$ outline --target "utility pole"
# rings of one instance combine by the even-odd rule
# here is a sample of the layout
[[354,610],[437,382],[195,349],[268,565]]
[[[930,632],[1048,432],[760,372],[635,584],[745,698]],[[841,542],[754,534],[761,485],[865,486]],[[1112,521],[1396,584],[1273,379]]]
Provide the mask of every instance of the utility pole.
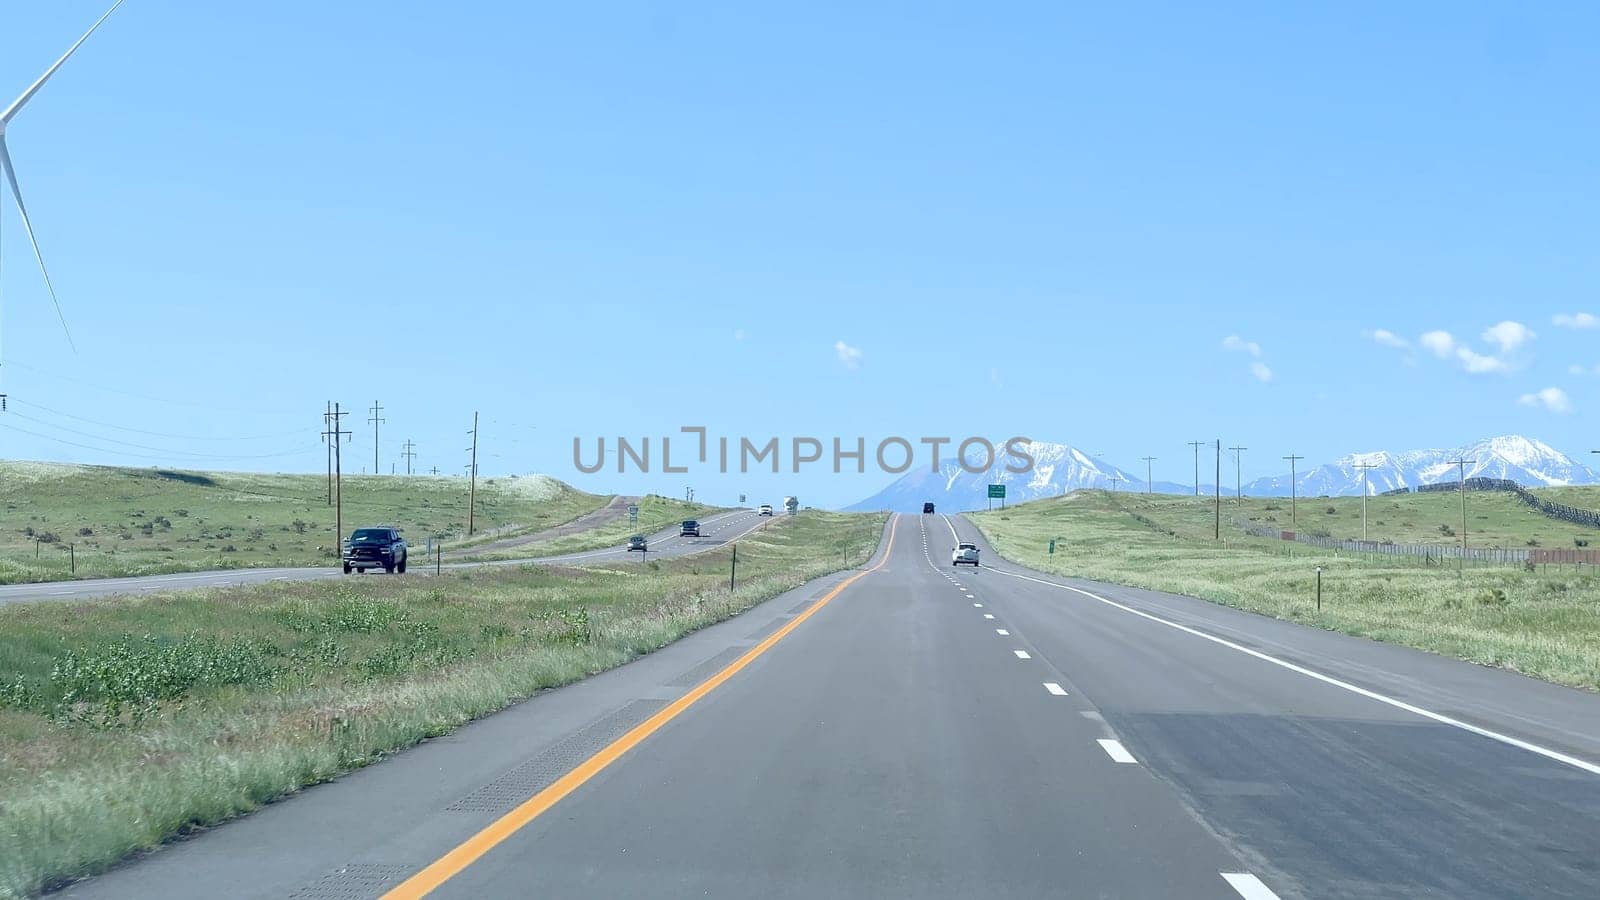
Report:
[[[334,444],[324,438],[327,448],[327,505],[333,505],[333,484],[334,466],[333,462]],[[333,414],[333,402],[327,401],[324,416],[324,427],[326,432]]]
[[1376,467],[1376,464],[1366,463],[1360,463],[1353,467],[1362,470],[1363,483],[1362,506],[1362,540],[1364,544],[1367,540],[1367,499],[1370,492],[1369,470]]
[[1459,488],[1462,514],[1461,543],[1462,552],[1458,571],[1463,571],[1468,544],[1467,537],[1467,511],[1465,489],[1465,466],[1469,464],[1475,464],[1475,460],[1458,459],[1450,462],[1459,466]]
[[342,417],[350,414],[346,411],[341,411],[339,403],[335,402],[331,411],[327,414],[329,425],[322,434],[324,439],[330,442],[333,448],[336,521],[335,550],[342,557],[343,528],[342,523],[342,482],[340,438],[350,439],[352,432],[342,429]]
[[1215,485],[1215,497],[1214,540],[1220,540],[1220,482],[1221,449],[1220,438],[1215,441],[1215,464],[1216,468]]
[[431,469],[430,474],[436,476],[438,475],[438,467],[434,465]]
[[1228,449],[1235,454],[1236,464],[1236,500],[1242,499],[1242,453],[1249,448],[1242,446],[1229,447]]
[[1297,528],[1297,478],[1295,465],[1297,461],[1305,458],[1299,455],[1291,454],[1282,458],[1291,462],[1291,496],[1292,524]]
[[1204,441],[1193,441],[1187,443],[1194,448],[1195,469],[1194,467],[1194,494],[1197,498],[1199,494],[1198,490],[1199,486],[1198,452],[1199,447],[1203,445]]
[[1147,487],[1146,493],[1148,495],[1152,493],[1152,468],[1151,464],[1156,457],[1151,456],[1147,456],[1142,458],[1147,464],[1147,479],[1146,483]]
[[378,425],[387,421],[378,416],[382,410],[376,399],[370,411],[369,423],[374,427],[374,456],[373,475],[380,474],[379,459],[379,434]]
[[1120,473],[1114,471],[1108,478],[1112,485],[1111,491],[1115,493],[1117,489],[1117,484],[1123,479]]
[[475,518],[475,484],[479,413],[475,410],[474,417],[474,423],[472,431],[471,461],[469,467],[469,510],[468,533],[469,538],[474,532]]
[[405,442],[402,456],[405,458],[407,467],[406,472],[408,476],[412,475],[412,461],[417,454],[414,451],[415,444],[410,438]]

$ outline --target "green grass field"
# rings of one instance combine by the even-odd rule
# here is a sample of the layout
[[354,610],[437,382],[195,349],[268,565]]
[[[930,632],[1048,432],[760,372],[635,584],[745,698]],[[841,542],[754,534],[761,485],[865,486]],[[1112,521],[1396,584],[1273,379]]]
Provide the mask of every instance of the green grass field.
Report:
[[[1600,689],[1600,577],[1589,568],[1555,567],[1535,572],[1503,567],[1465,570],[1373,555],[1352,556],[1233,531],[1224,526],[1222,542],[1214,541],[1212,504],[1193,498],[1082,491],[1068,496],[970,515],[1003,556],[1043,571],[1182,594],[1305,624],[1402,644],[1592,690]],[[1316,565],[1323,566],[1323,610],[1315,609]],[[1056,554],[1048,553],[1049,539],[1058,538]]]
[[[325,476],[224,473],[27,463],[0,463],[0,583],[265,566],[331,565],[335,560],[334,509],[327,504]],[[346,532],[361,524],[396,524],[420,554],[430,535],[448,543],[466,536],[467,486],[464,478],[443,476],[344,476],[343,507]],[[565,522],[603,506],[608,498],[583,493],[546,476],[480,478],[475,526],[481,530],[534,531]]]
[[739,541],[739,586],[728,591],[729,547],[690,557],[556,570],[519,566],[444,574],[279,584],[67,603],[0,606],[0,897],[20,897],[98,869],[185,831],[228,818],[504,707],[535,692],[616,666],[809,580],[864,560],[881,539],[884,516],[804,511]]
[[[1600,531],[1547,517],[1505,492],[1467,492],[1467,530],[1469,546],[1517,549],[1531,547],[1574,548],[1578,540],[1595,540],[1600,547]],[[1367,498],[1367,538],[1376,542],[1452,544],[1458,542],[1462,526],[1460,494],[1454,492],[1429,492]],[[1223,511],[1225,528],[1235,516],[1282,530],[1292,530],[1339,539],[1360,539],[1362,535],[1361,497],[1301,498],[1298,502],[1298,524],[1292,522],[1290,498],[1246,498],[1241,502],[1225,497]],[[1600,494],[1591,489],[1555,489],[1556,493],[1537,492],[1567,505],[1600,508]],[[1194,498],[1172,497],[1171,501],[1190,503]]]

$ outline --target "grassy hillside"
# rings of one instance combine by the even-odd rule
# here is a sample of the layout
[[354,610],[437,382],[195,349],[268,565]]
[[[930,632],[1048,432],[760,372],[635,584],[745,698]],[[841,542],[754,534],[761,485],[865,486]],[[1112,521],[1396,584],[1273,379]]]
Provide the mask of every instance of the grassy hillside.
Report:
[[[335,554],[334,509],[326,503],[327,482],[323,475],[253,474],[0,462],[0,583],[262,566],[330,565]],[[343,506],[346,531],[360,524],[395,524],[420,551],[430,535],[450,541],[465,536],[468,488],[464,478],[443,476],[363,476],[343,478]],[[567,521],[604,505],[606,498],[579,492],[551,478],[533,476],[479,479],[476,524],[478,530],[537,530]],[[76,576],[70,570],[68,544],[76,558]]]
[[[1480,547],[1521,548],[1532,546],[1573,548],[1576,540],[1593,540],[1600,546],[1600,531],[1548,517],[1504,492],[1467,492],[1468,545]],[[1456,543],[1461,529],[1461,496],[1455,492],[1431,492],[1371,497],[1367,501],[1367,539],[1400,543]],[[1362,536],[1361,497],[1301,498],[1298,504],[1298,531],[1341,539],[1358,539]],[[1224,497],[1224,528],[1235,516],[1282,530],[1293,530],[1290,498],[1245,498],[1242,502]],[[1155,504],[1171,504],[1175,512],[1195,502],[1192,497],[1153,497]],[[1600,501],[1600,496],[1587,492],[1576,501],[1547,495],[1553,500],[1577,507]]]
[[1600,485],[1578,486],[1532,489],[1534,494],[1549,501],[1585,509],[1600,510]]
[[[1072,495],[970,516],[1003,556],[1044,571],[1183,594],[1316,626],[1403,644],[1593,690],[1600,689],[1600,578],[1589,568],[1556,568],[1533,573],[1511,568],[1469,569],[1423,565],[1419,560],[1343,555],[1224,529],[1222,542],[1212,541],[1212,508],[1203,500],[1080,491]],[[1323,607],[1315,608],[1315,570],[1324,567]],[[1058,538],[1057,552],[1048,553],[1049,539]]]
[[690,557],[557,570],[520,567],[394,578],[276,584],[68,604],[40,603],[0,608],[0,897],[21,897],[65,878],[86,874],[185,830],[226,819],[310,783],[325,780],[547,688],[617,665],[841,566],[864,559],[882,537],[883,515],[812,512],[776,519],[767,529],[739,541],[737,591],[727,587],[729,547]]

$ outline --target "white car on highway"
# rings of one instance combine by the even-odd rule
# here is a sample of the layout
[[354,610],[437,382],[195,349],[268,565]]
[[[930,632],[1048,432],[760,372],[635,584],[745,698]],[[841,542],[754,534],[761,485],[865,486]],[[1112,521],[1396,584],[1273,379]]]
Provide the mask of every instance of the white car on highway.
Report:
[[979,563],[979,550],[975,543],[961,542],[952,551],[952,566],[967,564],[977,567]]

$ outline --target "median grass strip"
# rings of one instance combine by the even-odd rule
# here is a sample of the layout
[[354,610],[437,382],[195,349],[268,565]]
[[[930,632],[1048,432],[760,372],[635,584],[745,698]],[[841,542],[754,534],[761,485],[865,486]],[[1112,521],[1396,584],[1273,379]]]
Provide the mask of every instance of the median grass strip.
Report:
[[[280,475],[0,462],[0,584],[250,567],[331,565],[335,560],[334,510],[327,502],[327,481],[323,475]],[[458,477],[346,475],[343,480],[343,516],[347,530],[362,524],[398,525],[420,557],[430,536],[451,543],[465,536],[468,498],[466,479]],[[584,493],[546,476],[484,478],[478,481],[476,528],[503,535],[536,531],[573,520],[606,504],[606,497]]]
[[571,569],[524,567],[459,572],[437,577],[378,577],[246,587],[66,604],[43,603],[0,607],[0,897],[21,897],[99,869],[184,831],[227,819],[307,785],[330,778],[546,689],[623,663],[811,579],[863,561],[881,538],[884,516],[808,512],[776,521],[739,542],[738,589],[728,591],[728,547],[684,558]]
[[[1457,569],[1403,558],[1342,554],[1244,534],[1223,524],[1223,541],[1213,541],[1213,508],[1203,499],[1082,491],[1064,497],[969,515],[1004,557],[1046,572],[1187,595],[1275,617],[1511,669],[1537,678],[1600,691],[1600,576],[1587,567]],[[1323,566],[1323,605],[1316,610],[1316,566]],[[1230,521],[1229,501],[1224,501],[1223,523]],[[1056,553],[1048,552],[1051,538],[1057,539]]]

